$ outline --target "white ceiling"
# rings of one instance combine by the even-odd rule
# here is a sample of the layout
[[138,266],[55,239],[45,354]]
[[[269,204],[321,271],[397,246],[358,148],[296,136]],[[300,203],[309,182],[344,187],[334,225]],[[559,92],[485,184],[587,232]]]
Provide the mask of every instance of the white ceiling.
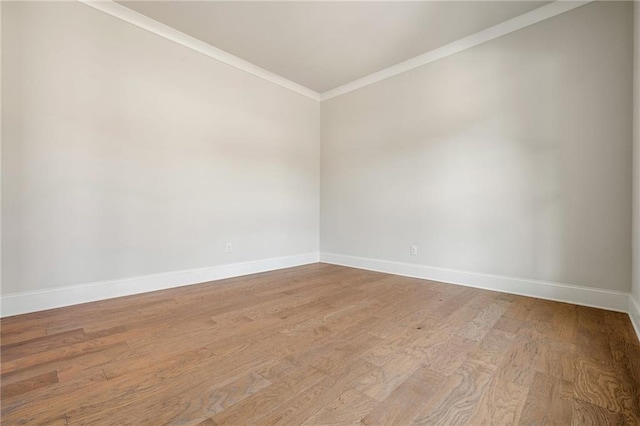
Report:
[[189,35],[315,91],[322,93],[424,53],[549,3],[538,1],[501,1],[357,2],[255,2],[233,1],[118,1],[123,5]]

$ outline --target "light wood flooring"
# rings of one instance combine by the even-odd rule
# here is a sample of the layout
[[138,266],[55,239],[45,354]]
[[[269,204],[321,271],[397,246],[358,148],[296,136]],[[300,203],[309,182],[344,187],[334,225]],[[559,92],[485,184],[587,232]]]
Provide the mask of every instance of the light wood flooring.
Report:
[[324,264],[312,265],[7,318],[1,321],[1,424],[98,425],[258,425],[381,424],[504,425],[519,424],[640,425],[640,346],[626,314]]

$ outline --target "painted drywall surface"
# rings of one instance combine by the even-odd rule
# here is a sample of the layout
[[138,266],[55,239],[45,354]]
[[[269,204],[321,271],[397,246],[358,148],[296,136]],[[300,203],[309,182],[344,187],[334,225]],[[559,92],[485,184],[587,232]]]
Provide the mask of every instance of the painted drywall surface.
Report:
[[382,1],[378,2],[274,1],[209,1],[191,2],[169,1],[123,1],[124,5],[172,27],[316,91],[323,92],[411,58],[544,5],[547,1],[477,2],[464,2],[428,1],[406,2]]
[[[230,67],[76,2],[3,3],[2,18],[2,216],[3,294],[313,252],[318,251],[319,194],[319,103]],[[233,253],[225,253],[226,242],[232,242]]]
[[634,99],[633,132],[634,171],[633,188],[633,199],[634,203],[633,208],[633,275],[632,294],[636,301],[640,302],[640,3],[635,0],[634,5]]
[[[632,24],[631,3],[602,3],[590,4],[442,60],[322,103],[321,194],[321,252],[372,258],[629,292],[631,279],[631,140]],[[410,245],[418,245],[418,256],[410,256]]]

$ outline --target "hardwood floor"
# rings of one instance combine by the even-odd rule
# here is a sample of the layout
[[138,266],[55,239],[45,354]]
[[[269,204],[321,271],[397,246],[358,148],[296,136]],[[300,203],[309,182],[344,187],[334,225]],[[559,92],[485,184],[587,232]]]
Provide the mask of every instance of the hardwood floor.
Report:
[[640,346],[626,314],[324,264],[313,265],[1,319],[1,424],[100,425],[146,424],[215,425],[273,424],[425,424],[460,425],[563,424],[597,425],[640,424]]

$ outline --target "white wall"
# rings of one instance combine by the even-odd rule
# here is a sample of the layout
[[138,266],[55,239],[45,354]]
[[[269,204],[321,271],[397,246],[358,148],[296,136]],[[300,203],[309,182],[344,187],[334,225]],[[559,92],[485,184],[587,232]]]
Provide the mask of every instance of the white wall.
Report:
[[[318,251],[319,192],[319,105],[315,101],[235,69],[76,2],[2,2],[2,211],[2,295],[11,293],[312,252]],[[234,253],[225,253],[225,243],[233,242]]]
[[[318,251],[319,155],[322,162],[321,251],[454,269],[566,283],[628,292],[631,288],[631,80],[631,3],[595,3],[420,68],[323,103],[321,124],[319,103],[218,62],[78,3],[2,3],[2,264],[2,295],[14,293]],[[409,256],[409,244],[419,245],[419,256]],[[234,253],[224,253],[224,244],[233,241]],[[323,148],[319,154],[321,125]]]
[[635,316],[636,323],[640,326],[640,2],[634,1],[634,8],[634,104],[633,127],[634,174],[633,181],[633,272],[632,295],[635,299],[635,307],[632,301],[630,308],[630,313]]
[[[569,284],[629,292],[631,279],[631,202],[632,4],[628,2],[605,2],[590,4],[458,54],[322,103],[321,196],[321,252]],[[409,256],[409,245],[419,246],[419,256]]]

